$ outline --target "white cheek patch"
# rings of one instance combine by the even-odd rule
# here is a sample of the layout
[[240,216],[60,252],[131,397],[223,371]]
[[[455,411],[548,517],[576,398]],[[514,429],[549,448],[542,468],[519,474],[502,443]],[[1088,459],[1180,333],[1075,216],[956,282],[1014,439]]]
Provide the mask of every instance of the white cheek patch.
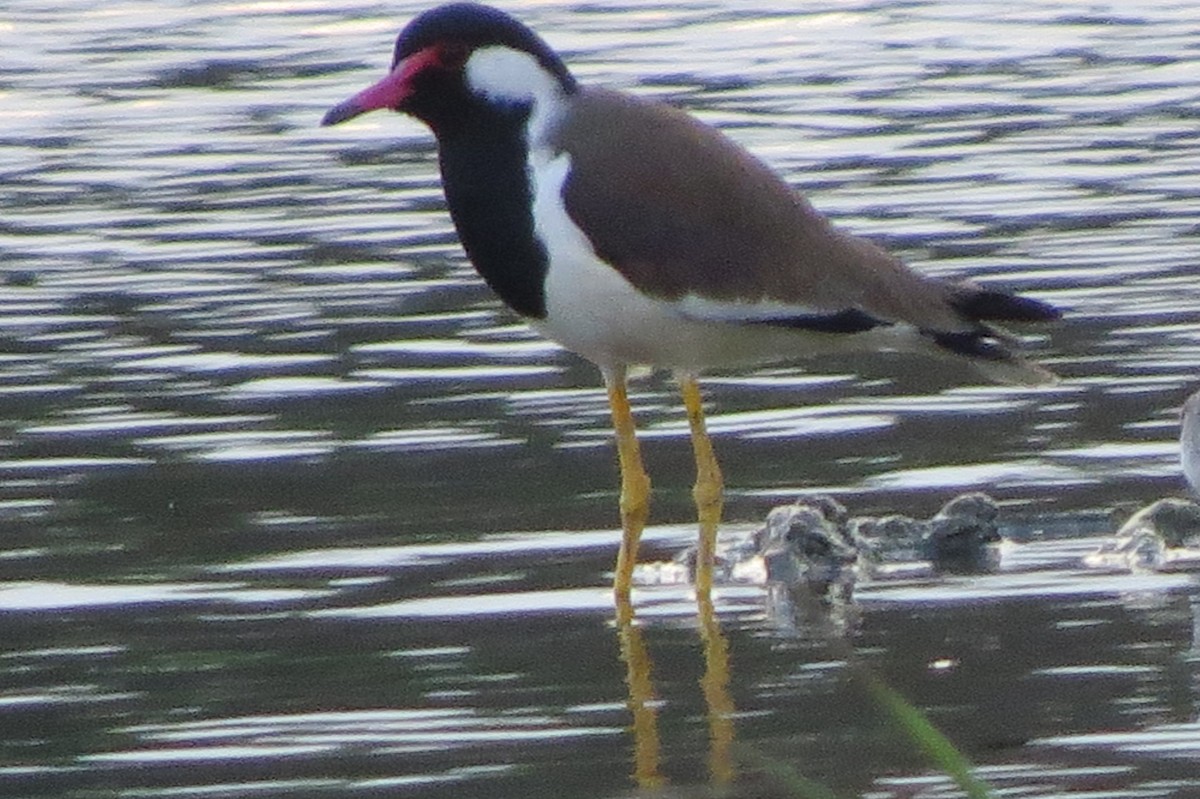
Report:
[[465,63],[466,84],[476,93],[497,101],[518,104],[535,104],[539,101],[557,96],[561,90],[555,77],[544,69],[532,55],[503,46],[490,46],[477,49]]

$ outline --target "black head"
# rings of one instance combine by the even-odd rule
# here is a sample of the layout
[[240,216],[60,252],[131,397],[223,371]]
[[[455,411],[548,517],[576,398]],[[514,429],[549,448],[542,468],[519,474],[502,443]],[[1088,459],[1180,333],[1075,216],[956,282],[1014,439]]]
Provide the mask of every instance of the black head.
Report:
[[[321,123],[329,126],[381,107],[407,113],[427,123],[437,132],[459,120],[470,106],[484,102],[522,104],[522,86],[500,84],[526,78],[530,84],[551,80],[564,95],[576,91],[576,82],[555,52],[534,32],[501,10],[474,3],[451,3],[424,12],[407,25],[397,39],[390,75],[329,111]],[[505,70],[513,74],[487,74],[495,65],[497,55],[517,64],[524,55],[524,72]],[[535,93],[532,85],[524,89],[531,104]],[[474,58],[482,51],[493,58]]]
[[442,5],[423,13],[411,21],[397,38],[392,65],[393,69],[403,60],[430,47],[439,47],[458,51],[458,55],[467,56],[474,50],[489,46],[503,46],[535,56],[541,66],[565,84],[574,85],[574,80],[557,55],[544,40],[527,27],[506,13],[490,6],[466,2]]

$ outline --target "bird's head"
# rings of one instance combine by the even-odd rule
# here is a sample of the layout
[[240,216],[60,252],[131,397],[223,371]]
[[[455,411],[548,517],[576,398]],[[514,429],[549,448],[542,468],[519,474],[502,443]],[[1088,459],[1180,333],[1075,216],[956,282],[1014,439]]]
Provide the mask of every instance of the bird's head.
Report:
[[511,108],[527,113],[540,99],[575,92],[576,84],[563,62],[538,35],[502,11],[473,3],[451,3],[424,12],[407,25],[397,39],[391,70],[383,79],[329,110],[321,125],[334,125],[375,109],[387,108],[419,118],[437,132],[465,123],[481,106]]

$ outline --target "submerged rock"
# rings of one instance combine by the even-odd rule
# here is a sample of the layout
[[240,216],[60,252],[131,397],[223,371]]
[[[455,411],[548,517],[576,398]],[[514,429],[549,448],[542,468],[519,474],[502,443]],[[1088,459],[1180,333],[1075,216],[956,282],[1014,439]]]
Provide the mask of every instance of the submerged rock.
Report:
[[853,537],[859,542],[864,555],[877,570],[891,565],[927,562],[935,572],[976,573],[994,570],[998,566],[1000,535],[997,521],[999,510],[994,500],[984,493],[968,493],[954,498],[929,520],[919,520],[900,515],[854,518],[850,523]]
[[1167,548],[1194,548],[1200,545],[1200,505],[1188,500],[1166,498],[1155,502],[1131,516],[1122,526],[1117,536],[1128,536],[1143,532],[1151,533],[1157,536]]
[[960,573],[974,573],[992,571],[999,566],[999,545],[1002,541],[997,522],[999,510],[993,499],[983,493],[971,493],[959,496],[944,506],[930,521],[929,529],[923,540],[925,556],[942,571]]
[[804,584],[817,596],[828,596],[834,593],[849,595],[855,581],[858,549],[846,535],[845,525],[846,515],[844,507],[828,496],[774,508],[769,512],[764,526],[752,535],[754,556],[733,570],[734,577],[760,568],[765,582],[797,586]]
[[849,524],[851,536],[858,546],[865,566],[876,572],[887,564],[910,564],[925,560],[923,555],[924,549],[922,541],[929,531],[929,524],[903,515],[894,514],[880,517],[854,517]]
[[1094,568],[1125,570],[1187,571],[1200,569],[1200,505],[1188,500],[1168,498],[1154,502],[1130,516],[1111,539],[1102,544],[1096,551],[1084,556],[1084,564]]
[[[1130,571],[1143,570],[1166,571],[1200,571],[1200,505],[1185,499],[1166,498],[1157,501],[1133,513],[1121,525],[1113,537],[1083,558],[1084,565],[1096,568]],[[1187,399],[1181,409],[1180,430],[1180,460],[1183,472],[1194,494],[1200,495],[1200,390]]]
[[[748,536],[724,537],[718,542],[714,579],[718,582],[749,583],[803,590],[827,603],[849,601],[856,582],[864,573],[876,577],[919,572],[977,573],[995,569],[999,560],[998,506],[987,494],[971,493],[954,498],[929,520],[918,520],[907,516],[851,517],[844,506],[832,497],[821,495],[771,509],[762,526]],[[696,549],[690,546],[669,563],[640,565],[636,578],[645,583],[678,583],[693,579]]]

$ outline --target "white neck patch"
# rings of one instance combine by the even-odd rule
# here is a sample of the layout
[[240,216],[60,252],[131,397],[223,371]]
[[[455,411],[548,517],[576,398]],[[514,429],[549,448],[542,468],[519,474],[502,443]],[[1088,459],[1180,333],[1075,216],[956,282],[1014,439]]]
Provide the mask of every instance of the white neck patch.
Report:
[[468,59],[465,68],[466,81],[469,88],[476,93],[496,101],[517,104],[533,104],[536,115],[539,105],[543,108],[561,96],[562,90],[558,80],[538,63],[532,55],[505,46],[491,46],[477,49]]

